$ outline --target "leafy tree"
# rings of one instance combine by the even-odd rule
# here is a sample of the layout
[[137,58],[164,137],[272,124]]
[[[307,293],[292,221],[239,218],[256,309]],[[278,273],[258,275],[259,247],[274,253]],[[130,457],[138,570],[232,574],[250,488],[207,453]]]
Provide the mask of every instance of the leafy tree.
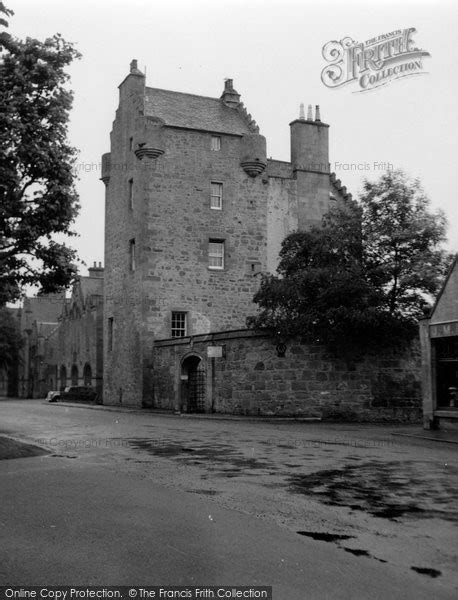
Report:
[[399,345],[411,340],[417,330],[417,321],[431,301],[431,297],[437,290],[448,264],[448,256],[440,247],[445,238],[445,220],[441,212],[432,213],[429,208],[429,202],[417,182],[409,182],[402,172],[386,173],[377,184],[366,182],[360,202],[345,202],[330,210],[323,220],[323,226],[291,234],[283,241],[277,275],[264,275],[254,300],[259,306],[258,314],[247,321],[249,327],[274,330],[279,336],[300,335],[311,343],[322,343],[336,350],[361,350],[384,346]]
[[446,239],[446,219],[442,211],[431,212],[430,202],[417,179],[412,181],[400,170],[387,172],[376,182],[365,181],[361,198],[362,214],[362,226],[364,241],[365,266],[371,283],[384,293],[384,307],[390,314],[410,319],[417,319],[423,317],[430,307],[431,297],[437,292],[450,261],[449,255],[441,248]]
[[[67,142],[67,126],[73,95],[66,87],[68,77],[64,69],[80,54],[58,34],[42,42],[34,39],[18,40],[3,30],[0,34],[0,304],[19,297],[23,286],[37,284],[42,292],[56,291],[69,284],[75,273],[75,252],[64,243],[56,241],[55,234],[72,235],[71,226],[79,207],[74,185],[73,167],[77,152]],[[13,13],[0,2],[0,12],[7,17]],[[0,25],[7,26],[6,19],[1,18]]]
[[[7,17],[11,16],[15,13],[14,12],[6,7],[3,2],[0,1],[0,13],[4,15]],[[8,27],[8,22],[5,18],[0,16],[0,25],[6,27]]]
[[22,340],[17,322],[10,309],[3,307],[0,310],[0,369],[10,370],[18,361],[20,348],[22,347]]

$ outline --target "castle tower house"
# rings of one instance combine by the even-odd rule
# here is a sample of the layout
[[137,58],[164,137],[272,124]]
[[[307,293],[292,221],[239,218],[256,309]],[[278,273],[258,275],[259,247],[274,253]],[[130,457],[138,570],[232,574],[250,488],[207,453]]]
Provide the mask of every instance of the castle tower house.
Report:
[[[129,72],[119,87],[119,103],[112,129],[110,152],[103,155],[101,179],[105,185],[106,218],[104,288],[104,403],[113,405],[160,406],[161,397],[170,393],[161,386],[171,378],[162,376],[153,362],[155,346],[181,343],[173,338],[181,338],[192,347],[194,337],[225,331],[238,331],[246,326],[246,318],[257,311],[253,298],[260,285],[260,274],[275,271],[283,238],[292,232],[320,223],[328,208],[331,185],[335,196],[339,198],[340,183],[330,177],[328,159],[328,125],[322,123],[318,107],[313,118],[311,109],[300,108],[299,118],[291,123],[291,161],[279,161],[267,157],[266,141],[253,118],[246,109],[232,79],[226,79],[221,96],[211,97],[145,86],[145,77],[133,59]],[[176,388],[187,372],[177,353],[169,367]],[[205,370],[206,357],[192,355]]]
[[265,139],[243,105],[231,79],[226,79],[222,94],[218,99],[145,86],[145,77],[138,69],[136,61],[132,61],[129,73],[120,86],[120,100],[111,135],[111,152],[102,157],[102,178],[106,186],[104,403],[151,407],[161,391],[151,386],[153,345],[157,340],[190,336],[244,327],[247,315],[254,313],[253,297],[259,286],[258,272],[266,270],[266,187],[263,177],[267,164]]

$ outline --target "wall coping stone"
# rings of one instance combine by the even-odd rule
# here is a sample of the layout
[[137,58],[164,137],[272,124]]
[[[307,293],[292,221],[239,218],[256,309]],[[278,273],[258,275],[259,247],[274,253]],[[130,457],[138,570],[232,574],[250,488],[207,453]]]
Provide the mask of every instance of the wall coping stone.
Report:
[[262,332],[246,329],[240,329],[236,330],[232,330],[213,332],[206,334],[200,334],[177,338],[168,338],[154,341],[154,346],[157,347],[188,345],[191,343],[202,343],[218,341],[238,339],[260,337],[272,337],[273,333]]

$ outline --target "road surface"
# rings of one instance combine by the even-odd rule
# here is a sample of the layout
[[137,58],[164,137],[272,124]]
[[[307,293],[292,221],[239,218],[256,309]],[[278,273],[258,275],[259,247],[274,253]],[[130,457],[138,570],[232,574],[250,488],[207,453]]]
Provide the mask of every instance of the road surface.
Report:
[[456,558],[457,552],[457,446],[393,434],[420,432],[418,428],[259,422],[184,418],[156,414],[63,406],[20,400],[0,402],[0,434],[47,448],[49,455],[0,461],[0,585],[273,585],[275,599],[457,598]]

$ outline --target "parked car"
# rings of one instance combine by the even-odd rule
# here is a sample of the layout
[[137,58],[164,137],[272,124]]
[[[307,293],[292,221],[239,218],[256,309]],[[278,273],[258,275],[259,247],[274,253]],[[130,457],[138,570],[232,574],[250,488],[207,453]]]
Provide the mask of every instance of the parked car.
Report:
[[65,390],[60,392],[48,392],[48,401],[51,402],[61,401],[80,402],[93,402],[97,399],[97,394],[91,387],[85,386],[70,386],[65,388]]
[[53,391],[49,391],[46,398],[48,401],[49,402],[56,402],[61,394],[62,393],[58,390],[51,390]]

